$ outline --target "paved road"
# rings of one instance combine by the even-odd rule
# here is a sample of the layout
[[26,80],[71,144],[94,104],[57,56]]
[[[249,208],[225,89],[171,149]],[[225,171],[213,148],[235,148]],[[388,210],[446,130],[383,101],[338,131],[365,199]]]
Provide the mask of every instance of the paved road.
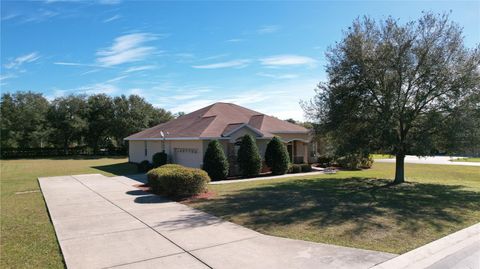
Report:
[[[447,157],[443,156],[425,157],[420,157],[408,155],[405,158],[405,163],[426,164],[450,165],[474,166],[480,166],[480,162],[454,162],[450,160],[453,158],[460,158],[458,157]],[[391,158],[393,159],[377,159],[374,161],[378,162],[395,163],[395,158]]]
[[392,254],[268,236],[223,220],[181,204],[170,201],[144,192],[133,186],[139,182],[125,177],[109,177],[96,174],[58,177],[39,178],[39,182],[68,268],[260,268],[368,268],[397,256]]
[[401,255],[376,266],[371,269],[396,269],[417,268],[440,269],[480,269],[480,223],[474,225],[449,235]]

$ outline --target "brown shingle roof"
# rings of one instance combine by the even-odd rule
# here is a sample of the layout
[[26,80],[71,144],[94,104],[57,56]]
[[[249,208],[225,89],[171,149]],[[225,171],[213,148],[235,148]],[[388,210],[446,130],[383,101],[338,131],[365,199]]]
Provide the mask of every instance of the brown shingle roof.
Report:
[[205,138],[220,137],[228,133],[244,124],[247,124],[263,133],[264,136],[269,137],[276,133],[288,133],[292,132],[307,133],[307,129],[301,126],[266,115],[231,103],[216,103],[182,116],[178,118],[131,135],[125,139],[127,140],[161,138],[160,130],[164,133],[166,138]]

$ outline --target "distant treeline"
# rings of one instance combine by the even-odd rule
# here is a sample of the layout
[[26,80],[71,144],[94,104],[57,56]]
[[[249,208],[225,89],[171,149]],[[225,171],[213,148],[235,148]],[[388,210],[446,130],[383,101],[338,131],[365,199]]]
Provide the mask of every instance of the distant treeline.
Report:
[[125,143],[122,138],[139,131],[170,120],[175,117],[171,113],[161,108],[156,108],[137,95],[111,97],[105,94],[85,95],[72,95],[56,98],[50,102],[40,93],[26,92],[4,93],[1,98],[0,108],[1,114],[1,144],[2,151],[14,153],[28,152],[33,155],[36,151],[41,156],[46,154],[55,155],[75,154],[79,152],[95,154],[106,152],[125,152]]

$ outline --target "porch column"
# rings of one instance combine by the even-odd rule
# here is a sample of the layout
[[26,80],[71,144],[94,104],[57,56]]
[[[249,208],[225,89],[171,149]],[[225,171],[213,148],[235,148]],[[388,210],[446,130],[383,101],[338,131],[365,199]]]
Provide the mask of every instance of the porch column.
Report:
[[307,143],[303,142],[303,149],[304,147],[303,157],[304,163],[309,163],[309,143]]

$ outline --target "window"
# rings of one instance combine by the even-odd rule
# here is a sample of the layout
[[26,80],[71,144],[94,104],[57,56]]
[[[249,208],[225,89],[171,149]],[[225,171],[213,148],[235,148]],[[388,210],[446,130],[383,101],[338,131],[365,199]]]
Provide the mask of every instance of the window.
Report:
[[146,157],[148,152],[147,149],[147,141],[144,141],[144,153]]

